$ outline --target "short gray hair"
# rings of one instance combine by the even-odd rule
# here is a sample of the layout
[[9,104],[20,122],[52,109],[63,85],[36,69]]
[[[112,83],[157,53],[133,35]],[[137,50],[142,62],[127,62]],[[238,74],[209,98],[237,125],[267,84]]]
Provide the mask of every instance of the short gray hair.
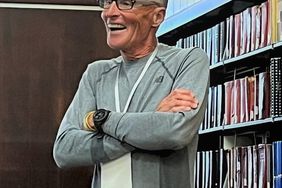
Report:
[[167,7],[168,0],[152,0],[153,2],[157,2],[159,4],[165,6],[163,7]]

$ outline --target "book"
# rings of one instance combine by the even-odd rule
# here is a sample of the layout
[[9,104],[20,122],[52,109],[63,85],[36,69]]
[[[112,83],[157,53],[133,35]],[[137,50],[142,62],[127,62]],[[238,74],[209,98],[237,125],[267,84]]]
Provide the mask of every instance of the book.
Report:
[[275,164],[276,170],[274,175],[277,176],[281,176],[282,172],[282,141],[277,141],[276,144],[275,151],[274,156],[275,154]]
[[252,146],[247,146],[248,154],[248,188],[252,188],[253,186],[253,150]]
[[247,101],[247,90],[245,82],[246,82],[246,78],[241,78],[240,81],[240,121],[239,121],[240,123],[245,122],[246,122],[246,115],[248,111],[246,110],[248,110]]
[[259,77],[257,74],[253,76],[255,77],[254,85],[255,83],[254,88],[254,92],[255,90],[254,95],[254,120],[257,120],[258,119],[259,111],[258,104],[259,106]]
[[282,186],[282,176],[278,176],[274,177],[274,188],[281,188]]
[[249,98],[248,102],[248,106],[249,120],[250,121],[254,120],[255,112],[255,95],[256,87],[255,89],[256,77],[254,76],[250,77],[248,77],[248,95],[249,93],[248,100]]
[[245,53],[246,53],[250,52],[251,44],[251,8],[247,8],[244,13],[244,14],[245,29],[244,29],[246,32],[246,40]]
[[266,144],[266,169],[267,167],[266,172],[266,186],[267,188],[271,188],[272,186],[272,144]]
[[219,181],[219,188],[223,188],[223,186],[227,172],[227,163],[226,154],[226,150],[225,150],[221,148],[219,151],[220,153],[220,159],[219,163],[220,165],[219,170],[220,168]]
[[212,127],[216,127],[217,125],[217,117],[218,111],[217,113],[218,107],[218,100],[217,102],[218,96],[217,98],[218,94],[218,87],[216,86],[214,87],[213,88],[213,100],[212,98],[213,102],[213,125],[210,126]]
[[278,41],[278,35],[277,30],[278,32],[277,26],[278,10],[278,0],[270,0],[271,12],[271,35],[272,43],[274,43]]
[[269,76],[269,72],[261,72],[258,77],[259,81],[258,92],[258,119],[262,119],[267,118],[270,116],[270,86],[269,81],[270,83]]
[[255,144],[253,147],[253,187],[256,188],[258,187],[258,154],[257,147]]
[[266,174],[267,176],[266,169],[267,169],[266,164],[266,145],[264,144],[259,144],[258,147],[258,188],[265,188],[266,186]]
[[202,170],[202,166],[201,153],[200,151],[197,152],[196,163],[196,172],[195,170],[196,174],[196,182],[195,184],[197,188],[203,187],[200,185],[202,184],[201,177],[202,173],[201,175]]
[[234,53],[235,41],[234,42],[235,32],[234,19],[235,15],[231,15],[229,18],[229,45],[228,50],[229,48],[229,53],[228,57],[230,58],[234,57]]
[[258,6],[255,19],[256,19],[256,25],[255,40],[255,49],[258,49],[260,47],[261,39],[261,25],[262,27],[261,23],[262,25],[261,20],[261,11],[260,6]]
[[212,54],[212,28],[208,28],[210,29],[207,29],[207,51],[206,51],[209,58],[210,64],[211,66],[212,64],[212,57],[213,59]]
[[209,169],[210,165],[210,152],[208,151],[203,152],[205,153],[205,188],[208,188],[210,183],[209,180],[210,180],[209,176],[210,172],[210,167]]
[[230,188],[231,188],[231,149],[228,149],[226,154],[227,162],[227,187]]
[[278,17],[277,15],[277,41],[281,41],[282,39],[282,0],[278,0],[278,3],[277,8],[278,8],[277,13]]
[[225,46],[222,60],[225,60],[230,58],[229,55],[230,54],[229,49],[230,51],[229,47],[229,43],[230,39],[229,40],[230,34],[230,18],[228,18],[230,17],[226,18],[226,23],[225,28],[226,26],[225,42]]
[[242,15],[241,13],[234,15],[234,57],[236,57],[240,55],[241,41],[241,23]]
[[232,95],[233,91],[234,81],[229,81],[224,83],[225,96],[225,100],[224,105],[225,103],[224,118],[224,125],[229,125],[231,122],[231,109],[232,105],[230,104],[234,103],[232,101]]
[[235,153],[236,152],[235,158],[236,160],[236,187],[241,187],[242,185],[242,147],[236,147]]
[[200,187],[205,188],[206,188],[206,182],[205,184],[206,180],[206,152],[204,151],[201,152],[202,162],[202,171],[201,169],[202,175],[201,174],[202,180],[202,186]]
[[219,186],[219,160],[220,162],[219,154],[219,150],[215,150],[214,152],[213,150],[212,157],[212,179],[211,183],[212,181],[211,186],[213,188],[218,188]]
[[237,100],[241,98],[240,83],[240,79],[236,79],[235,81],[234,79],[234,86],[233,93],[234,91],[233,97],[234,95],[233,102],[234,106],[232,107],[234,108],[233,111],[235,113],[231,113],[234,115],[231,118],[231,123],[239,123],[241,118],[240,115],[241,112],[240,111],[241,105],[240,100]]
[[268,23],[269,25],[268,18],[268,8],[269,4],[267,0],[266,2],[262,3],[260,7],[261,9],[261,36],[260,47],[265,47],[267,45],[268,41],[267,36],[268,38]]
[[248,187],[248,151],[247,147],[242,147],[241,150],[241,161],[242,177],[241,176],[242,183],[242,187]]
[[224,53],[226,42],[226,20],[225,20],[221,22],[220,23],[220,30],[219,34],[220,32],[219,43],[219,61],[223,61],[224,59]]
[[268,24],[268,27],[267,32],[268,30],[267,35],[267,45],[271,45],[272,43],[272,38],[271,33],[272,35],[272,29],[271,31],[272,27],[272,8],[271,1],[273,0],[268,0],[268,11],[267,9],[268,17],[268,22],[267,20]]
[[271,116],[273,117],[277,117],[282,115],[282,106],[281,108],[282,100],[282,90],[281,86],[282,82],[281,60],[281,57],[276,57],[278,58],[271,58],[270,65],[270,74],[271,100]]
[[213,167],[213,163],[214,159],[213,161],[213,155],[214,151],[210,150],[209,153],[209,186],[207,187],[212,188],[214,187],[212,186],[213,180],[213,172],[214,168],[213,170],[214,165]]
[[221,84],[217,86],[217,125],[218,127],[222,125],[222,121],[224,119],[222,118],[224,114],[223,115],[224,101],[224,93],[223,84],[222,86]]
[[208,113],[207,111],[208,117],[208,123],[206,129],[212,128],[211,127],[212,124],[213,126],[213,87],[210,87],[209,89],[208,102],[208,106],[207,104],[208,109]]
[[253,6],[251,9],[251,51],[255,50],[256,42],[256,15],[258,10],[258,6]]
[[235,147],[231,148],[230,155],[230,161],[231,159],[230,164],[231,164],[230,171],[231,180],[230,181],[230,187],[233,187],[231,188],[235,187],[235,176],[236,172],[235,163],[235,148],[233,148]]

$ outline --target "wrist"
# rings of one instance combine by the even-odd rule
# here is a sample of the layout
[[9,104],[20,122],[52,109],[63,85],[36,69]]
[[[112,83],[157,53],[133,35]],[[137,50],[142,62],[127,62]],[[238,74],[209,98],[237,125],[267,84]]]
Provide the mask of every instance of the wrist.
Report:
[[83,128],[86,130],[91,131],[95,131],[97,130],[93,121],[93,118],[95,111],[90,111],[92,112],[87,113],[84,118],[83,124]]
[[99,109],[96,111],[95,112],[93,116],[93,121],[96,129],[99,133],[103,133],[102,125],[105,123],[109,116],[110,112],[111,111],[103,109]]

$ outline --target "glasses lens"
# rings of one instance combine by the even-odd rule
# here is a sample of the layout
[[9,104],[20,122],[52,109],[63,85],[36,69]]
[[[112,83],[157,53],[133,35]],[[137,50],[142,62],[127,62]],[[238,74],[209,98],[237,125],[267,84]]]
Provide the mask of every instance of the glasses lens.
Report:
[[135,1],[131,0],[99,0],[99,6],[102,8],[106,9],[110,8],[111,5],[113,1],[115,1],[117,6],[120,10],[128,10],[132,8]]
[[131,0],[117,0],[117,2],[119,9],[123,10],[127,10],[132,8],[133,6],[133,1]]
[[99,5],[101,8],[105,8],[105,9],[109,8],[112,2],[112,0],[99,0]]

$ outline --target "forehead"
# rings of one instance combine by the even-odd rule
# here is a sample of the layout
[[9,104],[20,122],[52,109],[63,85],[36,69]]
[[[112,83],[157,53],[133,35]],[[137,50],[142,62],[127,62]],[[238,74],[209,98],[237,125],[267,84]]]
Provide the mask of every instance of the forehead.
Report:
[[[167,2],[167,0],[135,0],[136,2],[154,2],[159,4],[162,5],[166,6]],[[123,1],[125,0],[121,0],[119,1]],[[130,0],[130,1],[134,1],[134,0]]]
[[155,2],[160,4],[164,4],[166,0],[135,0],[138,2]]

